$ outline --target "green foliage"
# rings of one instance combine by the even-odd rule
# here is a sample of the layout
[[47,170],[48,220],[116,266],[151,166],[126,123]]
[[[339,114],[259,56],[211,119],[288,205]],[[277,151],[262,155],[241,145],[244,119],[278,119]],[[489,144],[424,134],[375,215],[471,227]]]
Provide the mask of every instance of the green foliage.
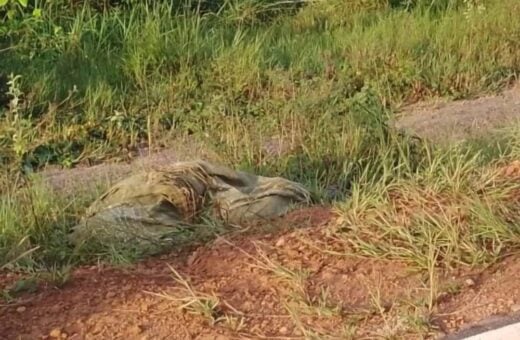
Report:
[[32,10],[32,16],[35,18],[40,18],[42,14],[41,8],[30,6],[28,0],[0,0],[0,21],[2,17],[12,20],[16,19],[20,14],[23,15],[30,7]]
[[[301,113],[318,119],[322,106],[341,115],[342,105],[369,87],[387,108],[437,95],[458,98],[504,87],[519,72],[518,39],[511,39],[519,27],[512,14],[517,6],[515,1],[490,1],[482,13],[464,8],[445,9],[434,16],[421,10],[396,9],[377,1],[345,2],[333,0],[308,4],[295,11],[292,4],[266,21],[260,17],[273,4],[265,2],[224,2],[218,11],[209,13],[194,12],[179,4],[135,3],[101,11],[87,5],[68,7],[52,2],[41,8],[45,17],[7,23],[8,32],[0,41],[2,71],[22,76],[16,83],[20,92],[17,119],[4,120],[0,125],[1,151],[4,164],[37,168],[49,163],[72,165],[83,159],[96,160],[165,136],[189,132],[200,135],[223,125],[222,117],[238,116],[244,120],[268,121],[275,111],[307,110]],[[21,139],[13,142],[14,131]],[[39,133],[32,132],[37,125]]]
[[74,259],[73,249],[68,245],[66,238],[70,227],[75,223],[78,212],[84,208],[85,204],[100,192],[95,188],[83,195],[76,197],[66,197],[50,190],[46,185],[36,178],[29,178],[26,186],[20,188],[20,177],[17,182],[7,178],[2,178],[2,195],[0,199],[0,259],[0,267],[14,269],[20,267],[32,270],[48,270],[55,266],[64,266]]
[[0,0],[0,7],[3,7],[11,5],[15,5],[17,4],[25,8],[26,6],[27,8],[28,0]]

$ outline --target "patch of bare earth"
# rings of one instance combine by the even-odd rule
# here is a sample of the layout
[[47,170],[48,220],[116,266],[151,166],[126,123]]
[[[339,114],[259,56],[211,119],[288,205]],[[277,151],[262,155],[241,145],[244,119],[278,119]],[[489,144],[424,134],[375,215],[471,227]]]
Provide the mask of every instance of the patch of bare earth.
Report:
[[417,104],[404,108],[396,122],[396,127],[425,138],[440,142],[446,142],[455,141],[467,138],[475,138],[482,137],[493,132],[493,130],[504,127],[516,122],[520,122],[520,84],[518,84],[498,95],[492,95],[474,99],[451,102],[441,100]]
[[[323,339],[364,339],[397,337],[411,339],[437,336],[436,327],[446,334],[496,313],[506,313],[520,305],[520,290],[517,283],[520,278],[520,258],[511,258],[497,266],[478,273],[460,272],[443,275],[438,285],[461,287],[457,290],[440,294],[440,302],[431,315],[422,312],[429,293],[425,277],[399,262],[359,258],[343,255],[345,246],[328,233],[335,218],[328,208],[316,207],[293,212],[281,219],[272,222],[273,231],[231,236],[218,239],[205,246],[148,259],[126,268],[97,266],[77,268],[67,283],[59,289],[41,284],[36,293],[24,293],[11,303],[0,308],[0,336],[6,339],[50,339],[54,338],[81,339],[307,339],[313,336]],[[176,281],[171,268],[175,270],[185,282]],[[421,320],[430,324],[427,329],[421,328]],[[1,284],[10,284],[3,274]],[[192,303],[183,310],[178,307],[183,304]],[[210,301],[219,302],[211,307]]]
[[[152,151],[146,147],[130,153],[126,153],[119,158],[103,163],[91,166],[83,164],[70,169],[64,169],[60,166],[49,166],[40,173],[45,183],[62,193],[71,194],[76,194],[91,190],[97,186],[107,186],[125,177],[140,171],[145,171],[155,167],[163,166],[177,162],[204,159],[209,161],[222,162],[221,157],[207,147],[204,143],[188,137],[182,137],[171,141],[170,145],[164,145],[161,149]],[[273,137],[265,141],[263,148],[268,157],[279,157],[290,152],[290,144],[281,138]]]
[[131,153],[126,153],[117,159],[91,166],[85,165],[80,165],[70,169],[64,169],[59,166],[50,166],[40,173],[41,177],[50,187],[58,190],[63,193],[70,194],[76,194],[91,190],[97,186],[107,186],[125,177],[140,171],[149,170],[154,167],[158,167],[181,161],[188,161],[202,159],[217,161],[219,157],[200,142],[188,137],[183,137],[174,140],[170,146],[165,146],[159,150],[151,150],[147,148],[139,149]]
[[447,331],[451,331],[452,329],[463,330],[470,328],[484,320],[494,317],[504,316],[520,311],[520,287],[518,283],[520,279],[520,257],[514,256],[503,261],[498,265],[473,275],[468,276],[465,283],[466,288],[462,290],[454,297],[448,299],[440,303],[440,310],[445,321],[443,326]]

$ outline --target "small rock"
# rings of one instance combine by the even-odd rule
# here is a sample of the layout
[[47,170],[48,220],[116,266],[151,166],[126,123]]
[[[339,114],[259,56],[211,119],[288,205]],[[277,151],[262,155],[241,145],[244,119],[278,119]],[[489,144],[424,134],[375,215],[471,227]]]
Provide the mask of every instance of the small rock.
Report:
[[251,302],[247,301],[245,301],[242,305],[241,309],[242,309],[247,312],[249,312],[253,310],[253,304]]
[[288,330],[287,327],[283,326],[285,327],[281,327],[279,330],[279,333],[283,335],[287,334]]
[[465,282],[466,286],[471,287],[475,286],[475,281],[473,279],[469,278],[465,280]]
[[67,339],[68,338],[68,334],[64,333],[61,333],[61,338],[63,339]]
[[187,261],[187,265],[189,266],[193,266],[198,259],[199,258],[199,254],[198,251],[194,251],[188,258]]
[[61,329],[57,328],[53,328],[55,329],[52,329],[50,333],[49,332],[49,336],[52,338],[56,338],[57,339],[61,338],[61,333],[62,335]]
[[510,308],[512,312],[519,312],[520,310],[520,304],[512,304]]
[[285,243],[285,239],[282,237],[276,242],[275,246],[278,247],[282,247]]
[[115,292],[109,292],[106,294],[106,298],[109,299],[113,298],[117,295],[116,294]]
[[136,325],[134,326],[129,329],[130,333],[134,335],[138,335],[142,333],[143,331],[143,330],[142,326],[138,325]]
[[17,308],[16,311],[16,312],[20,313],[24,313],[26,311],[26,307],[25,306],[21,306]]

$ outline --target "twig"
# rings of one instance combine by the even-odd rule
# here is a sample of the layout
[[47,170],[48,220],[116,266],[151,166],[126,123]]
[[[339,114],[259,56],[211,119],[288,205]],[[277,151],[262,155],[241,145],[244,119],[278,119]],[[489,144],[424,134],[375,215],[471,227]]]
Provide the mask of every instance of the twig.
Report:
[[18,47],[16,46],[11,46],[6,48],[0,49],[0,53],[2,53],[10,50],[15,49]]

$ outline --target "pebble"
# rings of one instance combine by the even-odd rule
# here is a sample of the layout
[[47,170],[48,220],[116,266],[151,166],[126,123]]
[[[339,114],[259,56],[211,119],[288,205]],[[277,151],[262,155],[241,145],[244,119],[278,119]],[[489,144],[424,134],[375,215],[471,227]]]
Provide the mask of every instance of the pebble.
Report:
[[190,255],[187,260],[187,264],[188,266],[192,266],[199,257],[197,251],[196,251]]
[[106,294],[106,298],[109,299],[113,298],[117,295],[116,294],[115,292],[109,292]]
[[143,331],[143,327],[139,325],[136,325],[132,327],[128,330],[134,335],[138,335],[142,333]]
[[52,329],[50,333],[49,332],[49,336],[52,338],[56,338],[57,339],[61,338],[62,334],[61,329],[57,328],[53,328],[55,329]]
[[247,312],[249,312],[253,310],[253,304],[249,301],[245,301],[242,305],[242,309]]
[[21,313],[25,312],[26,311],[26,307],[25,306],[21,306],[17,308],[16,311],[16,312]]
[[285,240],[282,236],[276,243],[276,245],[275,243],[276,247],[281,247],[285,244]]
[[465,280],[465,282],[466,286],[471,287],[475,286],[475,281],[473,279],[469,278]]
[[520,304],[512,304],[510,308],[512,312],[519,312],[520,310]]
[[279,329],[279,333],[283,335],[287,334],[288,330],[287,327],[282,327]]

